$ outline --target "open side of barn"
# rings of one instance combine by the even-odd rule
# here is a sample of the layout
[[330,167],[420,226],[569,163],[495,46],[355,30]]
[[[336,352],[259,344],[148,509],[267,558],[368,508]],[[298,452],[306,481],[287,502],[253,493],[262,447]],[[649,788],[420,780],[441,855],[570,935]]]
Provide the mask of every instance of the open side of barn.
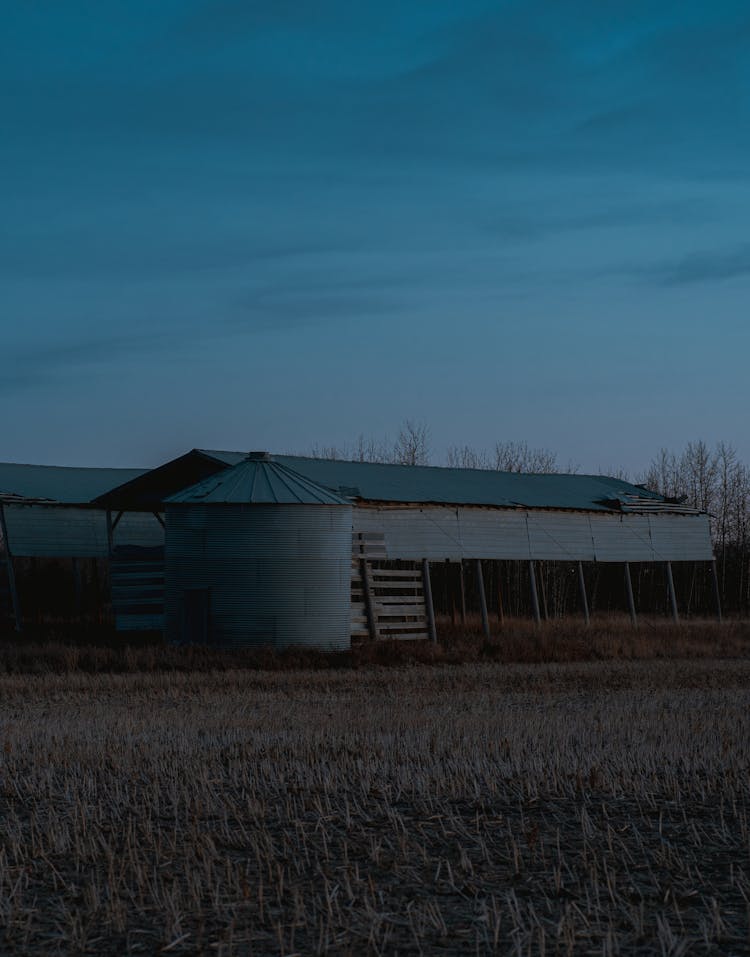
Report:
[[[431,576],[435,563],[461,563],[472,564],[479,587],[479,603],[486,632],[490,631],[481,562],[517,562],[528,568],[531,613],[539,621],[545,608],[537,589],[536,569],[539,562],[563,562],[577,566],[584,618],[589,619],[584,566],[621,564],[624,595],[634,624],[637,620],[629,563],[656,563],[664,570],[673,618],[678,614],[671,563],[713,563],[708,516],[621,479],[582,475],[539,475],[328,460],[294,456],[264,455],[262,468],[306,486],[308,494],[333,496],[347,528],[349,589],[344,599],[339,582],[336,601],[344,604],[354,638],[436,637]],[[6,545],[6,581],[12,579],[13,555],[100,557],[110,560],[117,629],[161,628],[165,621],[163,552],[166,545],[167,630],[172,640],[190,640],[195,633],[221,640],[220,620],[232,603],[245,601],[245,614],[259,619],[246,625],[246,641],[273,640],[271,604],[297,603],[293,582],[325,577],[322,549],[309,541],[296,558],[288,544],[302,537],[304,506],[313,510],[313,502],[260,501],[255,488],[246,502],[225,503],[212,510],[199,489],[228,487],[249,468],[247,453],[195,449],[152,470],[59,470],[43,473],[45,467],[9,466],[19,490],[12,492],[0,464],[1,530]],[[211,566],[214,583],[197,606],[196,592],[173,571],[181,567]],[[247,592],[277,595],[250,614]],[[203,537],[185,534],[184,518],[192,511],[194,524],[199,514]],[[288,543],[281,564],[274,557],[274,535]],[[221,580],[231,580],[238,598],[227,599]],[[198,488],[198,496],[188,508],[178,497]],[[265,515],[265,540],[254,532],[262,511]],[[272,591],[273,574],[285,580],[285,590]],[[206,619],[197,633],[190,621]],[[228,523],[228,503],[238,512]],[[263,552],[267,557],[260,585]],[[219,593],[225,610],[219,615]],[[243,640],[239,630],[231,641]],[[27,469],[25,487],[19,480]]]

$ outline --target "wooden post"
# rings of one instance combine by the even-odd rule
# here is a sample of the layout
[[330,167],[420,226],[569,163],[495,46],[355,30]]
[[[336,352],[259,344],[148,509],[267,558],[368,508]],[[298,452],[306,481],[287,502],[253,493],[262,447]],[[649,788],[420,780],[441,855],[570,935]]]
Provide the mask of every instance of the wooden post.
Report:
[[549,621],[549,615],[547,602],[546,589],[544,578],[544,574],[540,574],[538,582],[539,591],[541,595],[541,608],[544,621]]
[[2,537],[5,549],[7,576],[13,613],[15,631],[19,633],[22,632],[22,621],[20,605],[17,589],[13,559],[9,540],[3,504],[0,502],[0,533]]
[[373,599],[369,565],[364,557],[360,559],[360,572],[362,583],[364,603],[368,622],[369,638],[374,641],[379,639],[379,631],[377,618]]
[[82,612],[82,587],[81,572],[78,558],[74,556],[71,560],[74,586],[75,610],[76,616],[80,619]]
[[435,621],[429,565],[429,561],[425,558],[422,563],[422,569],[424,596],[427,616],[428,630],[430,639],[433,643],[437,642],[436,628]]
[[629,562],[624,562],[624,573],[626,594],[631,621],[634,628],[638,628],[637,616],[633,592],[632,585]]
[[533,560],[529,560],[530,585],[532,608],[534,620],[537,625],[541,622],[541,618],[539,602],[537,588],[535,570],[535,564]]
[[110,509],[106,509],[106,525],[108,549],[108,556],[111,560],[113,553],[113,536],[114,530],[112,518],[112,513]]
[[581,603],[584,617],[585,624],[588,628],[590,624],[590,618],[588,602],[582,561],[578,561],[578,580]]
[[461,610],[461,622],[464,627],[466,624],[466,619],[467,615],[466,606],[465,580],[464,573],[464,566],[463,559],[459,560],[460,580],[460,588]]
[[500,561],[495,561],[497,589],[497,615],[500,626],[503,626],[504,622],[504,611],[502,597],[502,578],[500,568]]
[[676,624],[679,620],[679,616],[675,589],[671,564],[668,560],[665,564],[667,582],[672,618]]
[[718,623],[722,623],[721,595],[718,576],[716,559],[713,559],[711,563],[713,587],[716,605],[716,611]]
[[481,560],[477,559],[475,563],[477,578],[483,631],[486,639],[490,639],[490,631],[488,613],[484,583],[482,564]]
[[452,587],[452,577],[450,573],[450,560],[445,558],[446,603],[450,611],[451,623],[452,627],[455,627],[456,621],[456,614],[455,591]]

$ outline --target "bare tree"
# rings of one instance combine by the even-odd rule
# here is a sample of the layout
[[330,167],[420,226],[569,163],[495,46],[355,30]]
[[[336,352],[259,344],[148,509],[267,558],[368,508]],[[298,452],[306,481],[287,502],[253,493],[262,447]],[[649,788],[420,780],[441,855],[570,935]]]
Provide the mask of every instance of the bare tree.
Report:
[[352,459],[360,462],[383,463],[390,462],[392,457],[387,437],[383,439],[377,439],[371,435],[367,437],[360,433],[354,447]]
[[402,425],[393,448],[393,459],[394,463],[406,465],[428,465],[430,456],[429,437],[429,429],[426,423],[408,419]]
[[485,450],[477,451],[467,445],[462,446],[452,446],[448,448],[446,458],[447,467],[456,468],[479,469],[490,469],[491,467],[489,456]]
[[540,473],[550,474],[560,471],[557,464],[557,454],[547,449],[539,448],[530,448],[525,441],[500,441],[495,444],[495,468],[502,471]]

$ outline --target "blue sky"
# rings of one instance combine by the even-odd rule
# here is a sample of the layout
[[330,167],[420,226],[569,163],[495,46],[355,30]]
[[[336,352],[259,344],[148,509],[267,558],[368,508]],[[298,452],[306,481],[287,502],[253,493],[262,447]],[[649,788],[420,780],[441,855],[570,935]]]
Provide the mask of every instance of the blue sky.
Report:
[[0,34],[0,276],[2,460],[75,464],[150,465],[194,446],[297,451],[395,431],[406,416],[429,423],[437,462],[450,444],[490,446],[497,440],[527,440],[585,468],[642,468],[661,446],[680,448],[688,439],[730,440],[750,459],[746,422],[750,269],[750,9],[741,2],[383,2],[256,3],[243,0],[137,2],[6,2]]

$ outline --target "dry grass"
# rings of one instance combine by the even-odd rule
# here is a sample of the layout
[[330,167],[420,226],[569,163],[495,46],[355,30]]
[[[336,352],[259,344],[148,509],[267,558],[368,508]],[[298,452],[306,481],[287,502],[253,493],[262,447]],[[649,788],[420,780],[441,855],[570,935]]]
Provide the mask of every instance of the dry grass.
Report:
[[225,673],[2,676],[0,686],[0,952],[35,954],[421,954],[746,954],[750,897],[750,660],[708,660],[529,665],[471,664],[452,667]]
[[26,637],[0,639],[0,674],[179,672],[203,672],[237,670],[329,670],[411,664],[452,665],[485,662],[510,663],[540,663],[648,659],[717,658],[750,658],[750,623],[736,621],[717,626],[714,622],[698,620],[674,625],[662,619],[643,619],[637,631],[623,617],[599,618],[587,630],[576,619],[544,623],[538,628],[527,620],[508,620],[500,631],[493,621],[494,634],[486,641],[481,632],[481,618],[471,615],[465,626],[451,626],[449,621],[440,621],[438,646],[427,642],[361,642],[349,653],[328,654],[313,649],[293,648],[280,654],[269,648],[227,651],[197,646],[181,648],[154,641],[126,644],[120,636],[106,643],[99,642],[43,639]]

